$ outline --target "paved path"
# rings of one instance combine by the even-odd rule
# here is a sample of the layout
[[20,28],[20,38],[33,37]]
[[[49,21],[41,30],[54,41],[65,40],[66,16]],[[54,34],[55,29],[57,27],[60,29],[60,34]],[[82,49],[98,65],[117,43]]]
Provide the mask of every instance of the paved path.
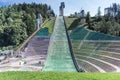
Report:
[[57,17],[56,20],[54,27],[54,30],[50,41],[50,45],[49,47],[47,60],[45,64],[45,66],[43,70],[44,71],[57,71],[64,72],[68,71],[66,72],[76,71],[76,69],[73,62],[70,51],[67,37],[66,33],[65,28],[63,17]]

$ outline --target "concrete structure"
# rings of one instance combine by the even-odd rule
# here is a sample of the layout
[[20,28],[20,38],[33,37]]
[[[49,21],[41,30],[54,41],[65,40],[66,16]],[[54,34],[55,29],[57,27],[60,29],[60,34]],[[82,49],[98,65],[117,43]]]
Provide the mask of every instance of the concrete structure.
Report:
[[64,2],[61,2],[61,4],[59,8],[59,13],[60,11],[59,15],[62,16],[64,15],[64,10],[65,6]]
[[42,17],[40,13],[39,13],[37,18],[36,21],[37,25],[37,29],[39,29],[42,23]]

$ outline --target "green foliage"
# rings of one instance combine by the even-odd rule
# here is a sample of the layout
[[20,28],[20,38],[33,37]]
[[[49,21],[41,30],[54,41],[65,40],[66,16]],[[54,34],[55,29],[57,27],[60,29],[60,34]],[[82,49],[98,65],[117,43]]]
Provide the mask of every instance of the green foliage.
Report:
[[101,7],[98,7],[98,11],[96,16],[96,20],[94,20],[98,22],[101,21],[102,17],[101,16],[101,9],[100,11]]
[[120,36],[120,5],[115,3],[113,5],[107,8],[105,8],[105,12],[104,16],[102,16],[100,15],[101,11],[100,13],[100,8],[99,6],[97,16],[94,17],[93,22],[92,20],[89,24],[89,20],[88,16],[89,16],[87,13],[86,22],[88,23],[88,27],[89,29],[97,31],[102,33],[109,34],[115,36]]
[[88,11],[86,17],[86,22],[88,25],[88,29],[92,29],[91,26],[91,20],[90,13]]
[[71,30],[78,26],[81,20],[80,18],[76,19],[72,22],[72,23],[68,29],[69,30]]
[[100,7],[98,7],[98,11],[96,16],[92,17],[91,17],[89,12],[87,12],[86,17],[82,17],[83,14],[84,16],[85,15],[84,10],[80,10],[82,11],[79,13],[76,12],[72,15],[69,17],[73,17],[71,18],[76,17],[73,15],[77,15],[79,14],[81,15],[80,17],[80,21],[75,20],[71,23],[73,24],[68,25],[68,21],[66,18],[66,22],[69,28],[69,30],[73,30],[74,29],[79,25],[81,25],[88,28],[88,29],[96,31],[103,33],[108,34],[115,36],[120,36],[120,4],[113,3],[113,5],[107,8],[105,8],[105,13],[103,17],[101,14]]
[[94,27],[95,30],[98,31],[99,31],[106,34],[110,34],[116,36],[120,36],[120,24],[116,22],[115,21],[115,20],[108,21],[106,22],[103,18],[103,20],[97,23],[96,24]]
[[17,5],[15,4],[11,6],[4,7],[0,7],[0,47],[7,47],[5,48],[6,50],[8,46],[13,46],[13,47],[17,46],[22,43],[23,43],[24,40],[33,33],[36,29],[36,20],[37,16],[35,16],[39,13],[41,13],[43,17],[43,21],[44,20],[49,16],[47,13],[48,8],[50,11],[51,9],[51,15],[52,13],[54,17],[54,13],[50,6],[49,6],[46,4],[38,4],[34,3],[30,4],[22,3],[24,4],[17,4]]
[[[65,20],[67,28],[69,28],[74,21],[75,20],[78,18],[66,17],[65,16]],[[75,26],[74,25],[74,27],[75,27]]]
[[86,19],[86,23],[89,23],[90,21],[90,12],[87,12]]

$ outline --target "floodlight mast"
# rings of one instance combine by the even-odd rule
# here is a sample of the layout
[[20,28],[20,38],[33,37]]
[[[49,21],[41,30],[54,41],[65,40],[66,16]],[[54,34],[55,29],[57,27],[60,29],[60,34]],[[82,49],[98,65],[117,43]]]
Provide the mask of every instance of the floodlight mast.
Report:
[[60,16],[64,16],[64,12],[65,4],[64,2],[61,2],[61,4],[59,8],[59,14]]

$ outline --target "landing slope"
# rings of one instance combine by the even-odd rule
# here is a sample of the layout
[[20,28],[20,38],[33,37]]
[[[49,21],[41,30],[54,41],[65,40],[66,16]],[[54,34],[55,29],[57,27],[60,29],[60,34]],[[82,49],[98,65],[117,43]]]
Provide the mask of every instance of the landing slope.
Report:
[[72,31],[70,35],[70,38],[73,40],[120,40],[120,37],[110,36],[112,35],[104,34],[99,32],[91,31],[85,28],[80,26],[81,27],[78,27],[73,30]]

